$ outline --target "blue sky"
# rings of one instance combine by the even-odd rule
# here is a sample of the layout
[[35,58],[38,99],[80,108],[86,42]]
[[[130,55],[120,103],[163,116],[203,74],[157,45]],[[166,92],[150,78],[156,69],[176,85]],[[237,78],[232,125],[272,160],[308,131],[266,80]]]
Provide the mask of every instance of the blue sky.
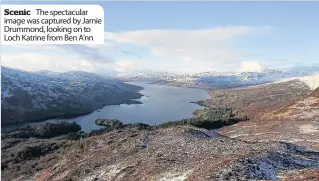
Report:
[[[106,45],[102,47],[88,47],[92,50],[86,55],[81,54],[81,46],[50,46],[46,49],[18,47],[3,47],[2,55],[5,59],[4,65],[31,70],[44,69],[52,69],[53,71],[82,70],[101,72],[149,70],[159,71],[186,72],[217,71],[258,71],[262,68],[286,68],[298,65],[307,65],[318,64],[319,46],[319,2],[100,2],[76,2],[43,2],[43,4],[99,4],[104,8],[105,18]],[[42,2],[12,2],[7,1],[3,4],[42,4]],[[28,67],[23,66],[25,59],[33,57],[37,56],[38,61],[33,63],[28,60]],[[44,58],[45,65],[38,64]],[[90,56],[97,53],[99,58]],[[63,62],[57,61],[63,58]],[[51,60],[46,59],[48,55]],[[59,57],[55,58],[58,53]]]

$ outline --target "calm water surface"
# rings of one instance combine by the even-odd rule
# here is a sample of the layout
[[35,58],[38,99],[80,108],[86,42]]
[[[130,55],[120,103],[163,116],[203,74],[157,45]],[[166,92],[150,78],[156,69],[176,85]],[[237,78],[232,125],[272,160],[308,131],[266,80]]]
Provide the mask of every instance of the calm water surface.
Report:
[[[128,83],[144,87],[145,88],[141,92],[144,96],[138,100],[144,104],[125,105],[127,104],[106,106],[89,114],[86,115],[68,119],[51,119],[42,122],[53,122],[64,120],[65,121],[77,122],[81,126],[83,131],[89,131],[101,128],[95,124],[95,120],[99,118],[110,118],[117,119],[125,123],[141,122],[152,125],[162,123],[168,121],[177,120],[185,118],[192,117],[192,110],[203,108],[203,107],[189,102],[193,102],[210,98],[207,92],[203,90],[191,88],[171,87],[170,86],[149,84],[141,82],[128,82]],[[2,127],[3,131],[11,130],[23,125],[18,125],[13,125]],[[25,125],[34,125],[42,123],[38,122],[36,123],[26,123]]]

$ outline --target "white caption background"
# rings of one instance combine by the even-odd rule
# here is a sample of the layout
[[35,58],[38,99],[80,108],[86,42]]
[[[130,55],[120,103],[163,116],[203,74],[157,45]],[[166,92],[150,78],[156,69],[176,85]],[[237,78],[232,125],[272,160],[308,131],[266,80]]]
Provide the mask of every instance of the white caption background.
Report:
[[[104,11],[102,7],[98,5],[1,5],[1,44],[104,44]],[[17,10],[19,11],[30,10],[30,15],[5,15],[8,10],[13,11]],[[48,15],[37,15],[37,9],[48,12]],[[65,15],[66,12],[79,12],[81,10],[81,15]],[[27,28],[35,30],[35,32],[22,32]],[[18,25],[18,23],[24,22],[23,24]],[[44,31],[42,32],[37,31],[42,29]],[[62,11],[64,15],[60,15]],[[56,14],[55,17],[52,13]],[[18,29],[21,32],[17,32]]]

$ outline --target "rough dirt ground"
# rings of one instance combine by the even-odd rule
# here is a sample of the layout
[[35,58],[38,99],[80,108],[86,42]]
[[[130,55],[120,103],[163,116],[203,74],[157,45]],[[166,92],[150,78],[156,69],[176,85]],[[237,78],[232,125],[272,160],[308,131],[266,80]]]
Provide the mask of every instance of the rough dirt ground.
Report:
[[186,126],[155,130],[144,130],[140,131],[128,129],[126,130],[116,131],[82,140],[66,149],[63,154],[57,155],[55,164],[33,174],[24,176],[13,180],[77,180],[95,181],[102,180],[109,181],[113,180],[134,181],[138,181],[142,180],[149,181],[166,181],[171,180],[178,181],[186,180],[190,181],[211,180],[255,180],[264,178],[269,179],[275,179],[276,175],[282,173],[281,179],[286,179],[285,170],[313,169],[318,172],[319,170],[314,168],[319,166],[319,153],[310,151],[287,144],[275,142],[264,143],[248,142],[235,139],[231,139],[220,135],[215,132]]
[[292,103],[272,112],[268,114],[264,115],[264,118],[272,119],[277,118],[275,119],[280,119],[301,120],[318,120],[319,118],[319,88],[317,88],[311,93],[305,97],[298,100]]
[[306,146],[312,149],[319,151],[319,93],[319,89],[316,89],[308,95],[304,97],[299,99],[292,103],[276,110],[264,114],[261,119],[252,119],[248,122],[242,122],[238,124],[225,128],[219,132],[222,134],[233,138],[239,138],[245,140],[264,141],[280,141],[292,143],[303,146]]
[[[278,109],[263,114],[262,117],[258,119],[254,118],[247,122],[242,122],[222,129],[219,133],[228,137],[242,140],[264,142],[275,141],[284,142],[306,147],[319,152],[319,88],[318,88],[303,98],[300,98]],[[290,181],[291,180],[319,180],[319,173],[317,169],[313,170],[308,170],[291,172],[284,180]]]

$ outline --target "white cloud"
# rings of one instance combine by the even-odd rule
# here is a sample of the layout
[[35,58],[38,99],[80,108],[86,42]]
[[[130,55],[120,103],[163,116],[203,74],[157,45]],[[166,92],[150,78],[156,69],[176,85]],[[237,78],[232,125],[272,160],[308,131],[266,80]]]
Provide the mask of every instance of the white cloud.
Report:
[[108,52],[111,52],[112,45],[108,42],[104,47],[98,46],[76,45],[2,45],[0,46],[6,50],[1,52],[1,61],[2,65],[8,67],[17,68],[30,71],[45,70],[49,70],[59,72],[63,72],[73,70],[77,70],[94,72],[98,70],[101,71],[101,69],[109,70],[110,65],[114,63],[108,56]]
[[227,26],[223,27],[194,30],[142,30],[123,32],[116,33],[106,32],[105,35],[105,39],[114,41],[118,43],[128,43],[148,47],[153,56],[159,56],[165,58],[169,58],[193,62],[206,61],[219,63],[243,56],[244,53],[232,48],[229,44],[232,39],[238,37],[251,34],[257,31],[259,28],[247,26]]
[[[246,36],[264,29],[264,27],[236,26],[221,27],[193,30],[141,30],[121,32],[105,32],[105,43],[103,46],[87,45],[34,45],[15,45],[11,47],[18,53],[10,54],[2,54],[2,64],[6,66],[28,70],[32,71],[46,69],[54,71],[82,70],[87,71],[100,71],[113,69],[120,72],[141,69],[145,69],[180,72],[183,73],[215,70],[220,71],[235,67],[239,70],[238,61],[246,57],[246,53],[231,46],[232,43],[236,38]],[[131,51],[136,49],[134,45],[147,47],[151,55],[147,55],[137,51]],[[245,70],[250,66],[245,65]],[[129,47],[124,44],[131,44]],[[129,48],[133,45],[133,49]]]
[[[105,34],[105,38],[118,42],[131,43],[143,45],[148,46],[170,46],[175,47],[178,45],[184,44],[187,46],[196,46],[197,42],[203,45],[203,43],[217,42],[218,41],[220,42],[238,36],[252,33],[255,29],[254,27],[246,26],[227,26],[225,27],[211,28],[207,29],[191,30],[140,30],[125,32],[116,33],[106,32]],[[167,44],[169,40],[171,44]]]
[[263,70],[263,66],[260,64],[256,62],[252,61],[244,61],[242,62],[241,63],[241,72],[261,72]]
[[114,66],[116,71],[121,72],[129,71],[133,69],[137,68],[138,65],[136,65],[138,64],[132,61],[119,61],[115,63]]

